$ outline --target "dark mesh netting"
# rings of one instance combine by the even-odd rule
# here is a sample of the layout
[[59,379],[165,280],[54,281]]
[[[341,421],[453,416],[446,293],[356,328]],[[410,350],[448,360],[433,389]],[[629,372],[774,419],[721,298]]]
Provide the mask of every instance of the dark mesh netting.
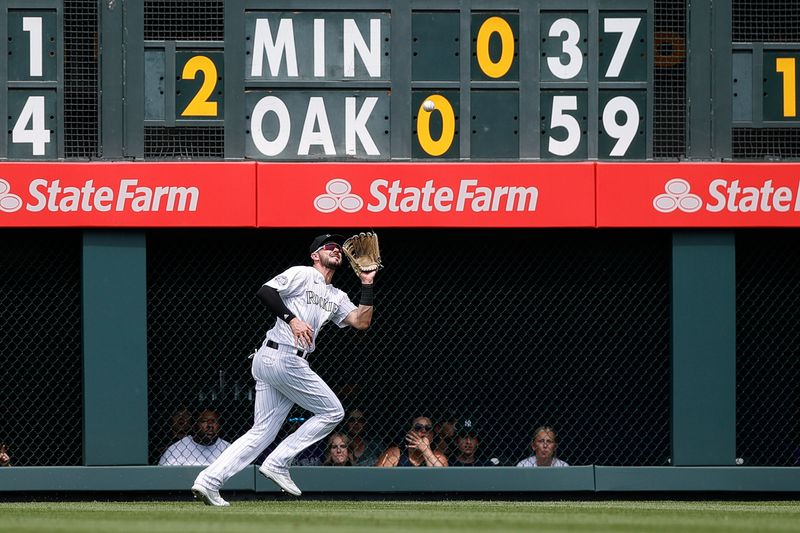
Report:
[[800,234],[795,230],[774,230],[768,231],[741,231],[737,235],[737,457],[741,457],[746,465],[791,466],[800,465],[800,396],[797,385],[800,380],[800,367],[797,363],[800,337],[800,256],[795,252],[800,246]]
[[7,230],[3,231],[3,252],[0,256],[0,325],[0,344],[3,348],[2,383],[0,390],[0,443],[6,443],[13,466],[80,465],[82,456],[81,267],[81,240],[79,232],[54,230]]

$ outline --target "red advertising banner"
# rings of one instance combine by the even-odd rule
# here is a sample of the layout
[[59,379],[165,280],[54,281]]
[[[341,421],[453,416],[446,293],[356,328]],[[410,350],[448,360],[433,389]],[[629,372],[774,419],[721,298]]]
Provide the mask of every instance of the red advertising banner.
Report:
[[757,163],[597,163],[597,227],[765,227],[800,226],[800,164]]
[[0,227],[50,227],[61,226],[84,227],[204,227],[255,226],[256,219],[255,200],[255,163],[123,163],[0,163]]
[[339,226],[398,227],[594,227],[594,163],[258,163],[258,225],[266,227],[335,227]]

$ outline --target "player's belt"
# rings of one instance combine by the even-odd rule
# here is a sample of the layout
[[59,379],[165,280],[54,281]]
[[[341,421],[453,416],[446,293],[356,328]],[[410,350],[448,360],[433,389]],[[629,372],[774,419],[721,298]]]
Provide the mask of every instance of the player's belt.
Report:
[[291,353],[300,357],[305,357],[305,350],[296,349],[280,345],[272,340],[267,340],[266,345],[268,347],[280,351],[285,351]]

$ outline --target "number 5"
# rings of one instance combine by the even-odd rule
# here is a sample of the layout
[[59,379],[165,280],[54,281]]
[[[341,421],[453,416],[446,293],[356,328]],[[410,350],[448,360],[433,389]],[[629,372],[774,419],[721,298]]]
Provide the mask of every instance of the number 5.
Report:
[[577,95],[569,96],[553,96],[552,112],[550,126],[551,129],[562,127],[567,130],[567,135],[566,139],[562,141],[549,137],[548,146],[548,151],[554,155],[565,156],[569,155],[576,151],[579,146],[581,135],[580,125],[576,118],[570,115],[565,113],[565,111],[576,111],[578,107]]

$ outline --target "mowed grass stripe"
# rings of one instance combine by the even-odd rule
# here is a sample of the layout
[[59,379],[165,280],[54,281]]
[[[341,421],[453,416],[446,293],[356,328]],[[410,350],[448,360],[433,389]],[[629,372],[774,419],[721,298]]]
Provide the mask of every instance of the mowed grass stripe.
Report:
[[597,532],[604,531],[656,531],[689,533],[702,532],[753,531],[800,532],[800,503],[791,501],[773,502],[607,501],[575,502],[437,501],[349,501],[289,500],[233,501],[230,508],[211,508],[192,502],[92,502],[0,503],[0,532],[66,532],[153,533],[187,531],[194,533],[211,532],[265,532],[288,531],[300,533],[343,532],[416,532],[543,531]]

